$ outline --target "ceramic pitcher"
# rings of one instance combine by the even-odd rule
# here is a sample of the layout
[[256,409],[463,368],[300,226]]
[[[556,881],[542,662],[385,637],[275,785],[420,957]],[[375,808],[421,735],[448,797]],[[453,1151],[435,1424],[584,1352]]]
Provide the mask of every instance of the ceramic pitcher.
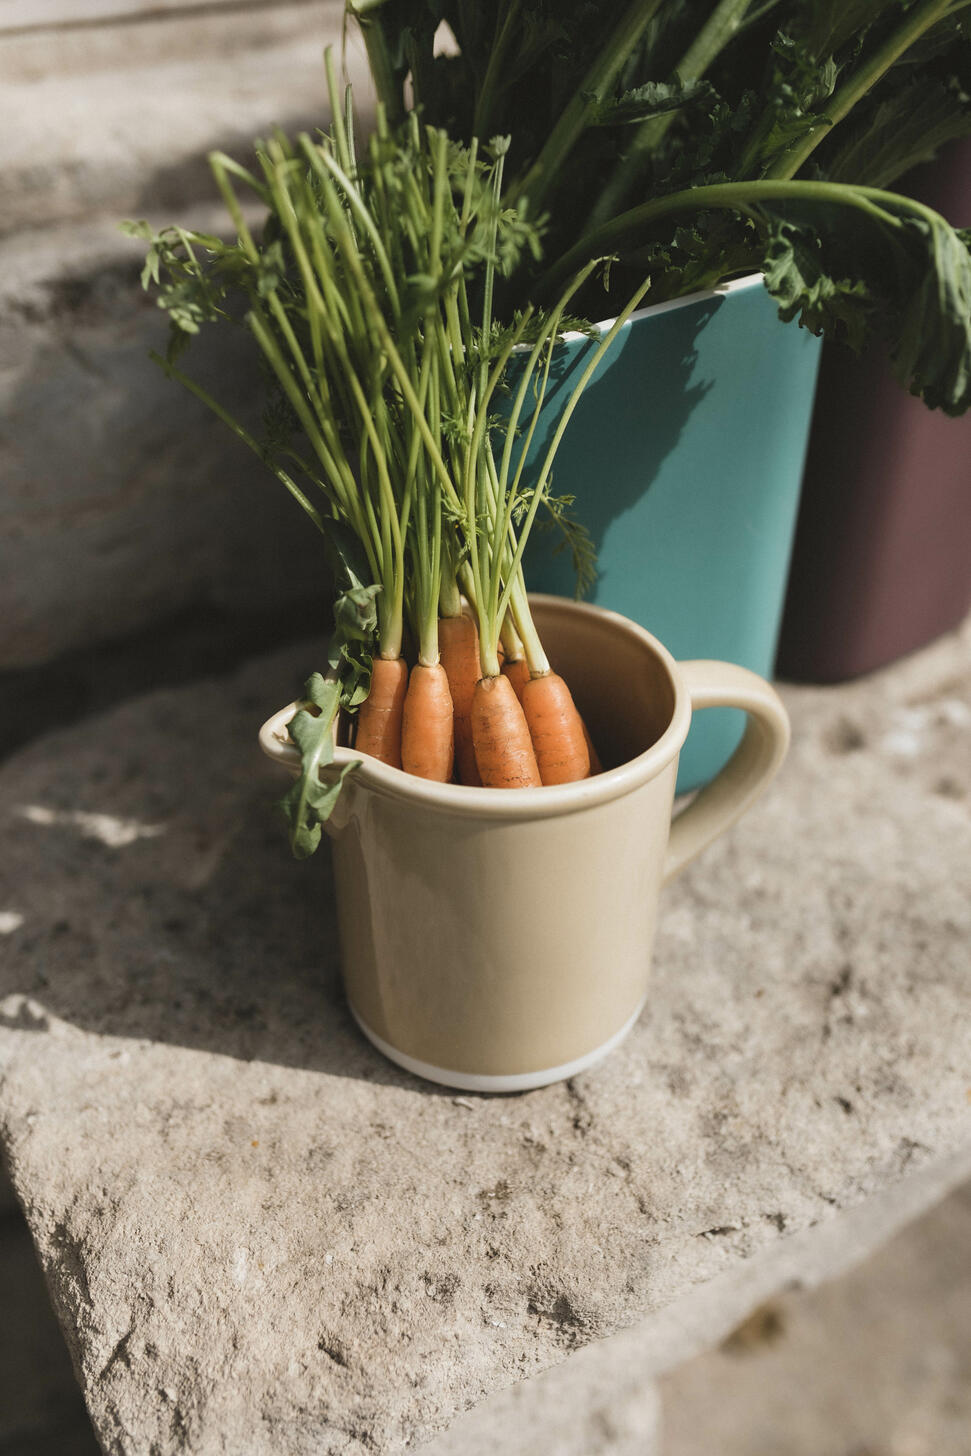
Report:
[[[351,1011],[368,1039],[389,1058],[419,1076],[460,1089],[505,1092],[532,1088],[577,1074],[608,1053],[632,1028],[646,997],[660,887],[745,810],[778,769],[789,741],[787,715],[775,691],[752,671],[717,661],[676,662],[664,646],[640,626],[604,608],[543,596],[531,598],[535,621],[551,661],[570,685],[602,758],[605,771],[583,782],[531,789],[501,790],[430,783],[339,746],[334,752],[337,765],[359,758],[330,821],[344,982]],[[678,758],[694,709],[723,705],[739,707],[749,715],[744,739],[726,768],[671,822]],[[299,755],[287,739],[286,724],[299,705],[291,704],[263,724],[260,743],[270,758],[295,771]]]

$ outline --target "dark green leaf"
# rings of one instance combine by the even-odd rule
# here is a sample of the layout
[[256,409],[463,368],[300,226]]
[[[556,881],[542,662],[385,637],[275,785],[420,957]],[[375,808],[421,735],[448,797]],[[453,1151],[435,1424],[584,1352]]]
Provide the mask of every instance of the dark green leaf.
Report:
[[866,334],[868,316],[872,309],[872,300],[864,283],[858,279],[833,277],[828,270],[818,233],[777,218],[771,232],[764,264],[765,286],[779,304],[780,316],[787,321],[797,317],[804,326],[814,333],[826,332],[841,339],[857,351],[862,347]]
[[922,77],[909,81],[863,114],[840,139],[840,146],[826,152],[826,173],[832,180],[886,187],[914,166],[933,157],[943,144],[971,132],[971,98],[954,81],[935,81]]
[[971,405],[971,257],[968,234],[960,235],[943,221],[907,220],[912,251],[919,256],[925,253],[930,263],[916,269],[915,287],[904,294],[900,331],[891,356],[898,376],[931,407],[940,407],[948,414],[959,414]]
[[713,99],[714,93],[709,84],[701,80],[687,85],[651,81],[626,91],[615,98],[600,99],[590,96],[592,107],[591,124],[596,126],[633,125],[655,117],[677,111],[694,102]]
[[836,333],[858,349],[871,336],[885,345],[898,378],[929,405],[956,415],[971,406],[971,255],[966,234],[956,232],[939,214],[888,193],[880,199],[886,220],[858,211],[849,219],[833,215],[847,210],[827,206],[790,208],[786,216],[767,210],[769,229],[765,270],[767,287],[779,303],[783,318],[797,317],[815,332]]

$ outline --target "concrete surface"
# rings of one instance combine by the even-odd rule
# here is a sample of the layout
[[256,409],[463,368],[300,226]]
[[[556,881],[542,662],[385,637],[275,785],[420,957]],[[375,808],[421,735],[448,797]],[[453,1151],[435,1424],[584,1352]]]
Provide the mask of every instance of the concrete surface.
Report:
[[18,1213],[8,1210],[0,1212],[0,1441],[0,1456],[98,1456],[99,1446],[94,1436],[64,1343],[53,1315],[27,1226]]
[[[828,1219],[775,1242],[752,1259],[736,1263],[617,1334],[590,1344],[562,1364],[552,1367],[527,1382],[501,1390],[458,1418],[443,1435],[422,1449],[426,1456],[487,1456],[499,1446],[510,1456],[529,1456],[539,1448],[548,1456],[669,1456],[661,1397],[668,1374],[704,1361],[712,1347],[743,1342],[770,1320],[780,1290],[812,1287],[841,1276],[939,1202],[971,1172],[971,1148],[959,1154],[924,1166],[920,1171]],[[737,1405],[733,1413],[741,1436],[751,1430],[754,1414]],[[815,1426],[825,1427],[829,1413],[820,1406]],[[838,1441],[841,1428],[837,1410],[832,1435]],[[688,1431],[692,1431],[690,1410],[683,1412]]]
[[785,1293],[763,1305],[716,1350],[684,1365],[661,1381],[663,1456],[745,1456],[771,1452],[775,1456],[966,1456],[971,1446],[971,1185],[966,1185],[852,1272],[811,1292]]
[[[0,665],[9,668],[48,661],[72,649],[124,637],[197,603],[243,612],[260,605],[272,613],[287,601],[319,593],[318,618],[325,625],[329,614],[322,555],[300,512],[256,458],[147,358],[150,349],[165,349],[166,323],[152,301],[141,293],[131,258],[92,227],[85,232],[92,257],[82,270],[66,273],[58,254],[66,239],[31,235],[0,246],[0,392],[4,421],[0,460],[5,489],[0,526],[0,613],[5,625]],[[253,386],[239,362],[240,340],[215,333],[204,340],[192,370],[228,397],[242,417],[252,420],[258,404]]]
[[2,1160],[0,1158],[0,1218],[19,1212],[19,1208],[13,1188],[6,1173]]
[[[882,1238],[902,1207],[967,1177],[969,1053],[966,1025],[968,812],[968,631],[869,681],[835,690],[788,689],[796,746],[784,774],[758,807],[666,892],[652,998],[631,1038],[603,1067],[564,1085],[509,1099],[455,1097],[398,1073],[356,1036],[339,997],[328,863],[291,864],[270,803],[281,787],[255,750],[255,727],[316,661],[313,645],[255,662],[229,679],[146,697],[23,751],[0,774],[5,946],[0,991],[0,1135],[101,1438],[108,1452],[387,1452],[430,1440],[485,1397],[566,1361],[564,1379],[618,1329],[688,1317],[694,1286],[732,1290],[702,1321],[713,1339],[797,1274],[788,1251],[823,1276],[816,1233],[855,1206]],[[553,1411],[539,1385],[532,1440]]]
[[[0,33],[0,233],[15,233],[71,221],[165,214],[214,197],[205,158],[213,148],[242,152],[274,126],[325,125],[326,107],[322,57],[325,44],[340,44],[343,7],[339,0],[295,0],[287,4],[201,6],[189,0],[163,10],[152,5],[137,22],[91,10],[86,0],[76,0],[74,24],[68,18]],[[349,46],[350,75],[363,86],[366,67],[362,47]]]
[[[80,0],[72,7],[46,5],[0,14],[0,478],[5,482],[0,517],[0,672],[48,663],[93,645],[122,640],[195,608],[236,614],[294,609],[290,638],[316,628],[300,615],[316,594],[323,626],[329,615],[324,569],[311,530],[279,484],[222,425],[149,361],[149,350],[164,350],[167,322],[138,282],[145,247],[119,234],[123,217],[226,230],[205,156],[216,147],[248,158],[252,141],[277,123],[293,131],[327,124],[322,54],[324,44],[341,40],[340,0],[205,6],[171,0],[163,7]],[[188,358],[189,370],[259,434],[258,374],[238,335],[214,330]],[[351,43],[346,54],[365,117],[369,111],[363,48]]]
[[[517,1416],[527,1409],[526,1428],[535,1434],[536,1410],[541,1410],[543,1456],[555,1456],[552,1411],[560,1411],[561,1427],[583,1437],[572,1446],[590,1456],[645,1456],[654,1445],[662,1456],[750,1456],[766,1452],[802,1456],[966,1456],[971,1417],[971,1183],[965,1185],[921,1217],[917,1217],[875,1255],[811,1293],[783,1291],[760,1305],[712,1351],[677,1365],[692,1322],[682,1314],[663,1351],[647,1349],[642,1328],[616,1338],[588,1347],[583,1361],[598,1368],[577,1373],[579,1357],[503,1394]],[[98,1449],[47,1295],[25,1223],[18,1215],[0,1219],[0,1284],[8,1317],[0,1323],[0,1452],[5,1456],[94,1456]],[[506,1449],[507,1432],[493,1419],[495,1400],[486,1402],[426,1451],[431,1456],[450,1445],[463,1456],[477,1456],[472,1421],[492,1440],[482,1450]],[[841,1234],[824,1257],[853,1262],[852,1214],[824,1226]],[[864,1241],[876,1238],[872,1204],[857,1209]],[[558,1402],[545,1399],[541,1386],[559,1376]],[[909,1212],[899,1196],[893,1199],[895,1217],[906,1218]],[[650,1371],[674,1364],[657,1388]],[[716,1331],[699,1323],[697,1333],[707,1345]]]

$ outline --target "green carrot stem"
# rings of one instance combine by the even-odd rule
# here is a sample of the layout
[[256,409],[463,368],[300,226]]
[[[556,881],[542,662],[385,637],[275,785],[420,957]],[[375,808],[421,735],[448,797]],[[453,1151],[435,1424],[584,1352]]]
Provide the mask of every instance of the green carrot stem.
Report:
[[[586,280],[596,264],[591,261],[570,283],[558,301],[545,327],[538,337],[524,370],[508,421],[497,490],[499,499],[508,502],[504,520],[494,536],[494,551],[500,552],[502,536],[511,534],[512,517],[519,494],[520,484],[531,444],[541,413],[547,387],[553,347],[559,330],[559,321],[573,296]],[[507,487],[512,450],[527,389],[532,381],[539,356],[545,349],[545,360],[527,432],[520,449],[518,465],[511,488]]]
[[489,58],[485,74],[477,96],[472,127],[473,135],[479,137],[489,136],[491,129],[491,120],[494,95],[500,88],[498,83],[507,65],[507,50],[514,36],[514,23],[519,10],[520,0],[511,0],[504,18],[497,17],[496,33],[489,51]]
[[[471,575],[471,598],[476,604],[479,621],[480,641],[480,652],[485,675],[491,675],[485,665],[488,641],[483,645],[483,634],[488,640],[488,624],[481,607],[487,596],[485,588],[487,579],[488,563],[484,558],[485,544],[476,528],[479,514],[476,494],[478,481],[470,446],[466,452],[463,482],[465,513],[465,526],[469,551],[467,566]],[[466,413],[466,429],[470,442],[474,431],[477,404],[474,385],[470,390]]]
[[342,483],[339,469],[320,433],[317,420],[280,350],[266,322],[254,304],[245,316],[245,320],[288,398],[309,440],[326,472],[334,482]]
[[[511,488],[507,492],[505,480],[502,475],[496,476],[491,450],[487,453],[487,463],[493,483],[493,491],[496,503],[492,547],[494,557],[502,563],[501,572],[497,571],[493,577],[489,608],[496,620],[502,622],[507,614],[506,608],[500,608],[502,580],[508,581],[517,571],[515,556],[517,540],[513,527],[514,514],[520,499],[519,488],[526,459],[544,402],[553,346],[557,334],[560,314],[555,312],[538,342],[539,347],[546,345],[544,364],[528,430],[521,447],[518,468]],[[506,435],[507,448],[515,432],[519,412],[510,417]],[[508,453],[504,450],[503,469],[508,470]],[[532,374],[532,366],[525,382]]]
[[349,82],[345,87],[344,96],[344,122],[349,158],[349,164],[348,171],[356,171],[357,165],[354,112],[353,107],[353,96],[352,87]]
[[484,275],[481,341],[481,354],[479,387],[481,395],[485,396],[488,373],[488,361],[492,330],[492,311],[494,288],[496,242],[498,226],[498,213],[504,161],[504,154],[500,153],[496,159],[493,172],[493,195],[495,211],[490,220],[490,243]]
[[352,522],[361,522],[352,477],[341,452],[332,452],[325,441],[320,426],[321,416],[312,410],[284,358],[271,331],[254,303],[245,320],[288,398],[332,486],[338,506]]
[[[643,282],[603,336],[584,369],[562,411],[535,484],[526,517],[518,532],[518,540],[511,567],[513,573],[518,573],[527,541],[541,500],[546,489],[553,461],[570,420],[588,383],[603,357],[650,287],[650,278]],[[507,576],[507,584],[499,605],[500,616],[506,611],[515,581],[515,576]],[[529,642],[524,635],[524,644],[529,651]]]
[[222,197],[236,229],[239,240],[251,262],[258,263],[259,254],[243,215],[242,208],[228,179],[229,173],[238,176],[252,188],[265,204],[269,207],[269,198],[255,177],[224,153],[212,151],[207,158]]
[[550,664],[534,624],[521,574],[517,572],[510,580],[510,590],[508,596],[508,610],[513,620],[531,676],[545,676],[551,671]]
[[452,618],[462,615],[462,601],[457,579],[456,554],[450,534],[446,531],[443,535],[443,560],[439,599],[441,616]]
[[864,63],[834,94],[826,107],[826,120],[810,130],[808,134],[781,155],[765,174],[765,179],[791,179],[819,144],[905,52],[928,30],[951,11],[953,0],[925,0],[911,11],[903,22],[869,60]]
[[374,251],[391,303],[393,315],[397,318],[400,314],[400,302],[393,268],[371,213],[365,205],[356,186],[334,158],[316,144],[303,132],[298,138],[298,142],[311,166],[318,175],[328,172],[340,187],[356,219],[361,224]]
[[[595,228],[614,215],[630,192],[636,177],[647,159],[660,145],[675,117],[675,112],[671,111],[641,123],[628,146],[626,155],[615,170],[590,213],[589,226]],[[752,0],[721,0],[673,70],[682,85],[700,79],[718,56],[741,29]]]
[[[434,475],[429,488],[419,489],[418,496],[420,523],[417,535],[419,554],[419,569],[417,582],[419,646],[419,660],[426,665],[436,665],[439,659],[438,634],[438,612],[442,578],[442,530],[441,487]],[[430,349],[431,366],[428,393],[428,416],[430,425],[437,434],[441,428],[440,402],[435,351]]]
[[898,209],[904,206],[917,212],[919,205],[894,193],[844,183],[763,179],[730,183],[720,183],[690,188],[643,203],[584,236],[555,263],[540,280],[536,290],[538,294],[547,293],[591,256],[602,256],[643,232],[648,227],[664,217],[681,212],[723,209],[739,211],[758,207],[761,202],[812,200],[853,207],[891,225],[898,226],[898,218],[879,204],[888,202]]
[[341,166],[345,172],[349,172],[353,166],[343,110],[338,98],[338,87],[332,46],[328,45],[324,51],[324,61],[327,87],[331,113],[331,125],[334,143]]
[[[291,197],[280,179],[286,161],[278,143],[270,143],[263,161],[277,213],[284,225],[300,271],[302,283],[307,296],[307,313],[311,336],[311,343],[318,380],[323,374],[323,353],[320,321],[324,308],[316,283],[315,275],[305,248],[300,225]],[[274,312],[295,357],[304,357],[295,343],[291,344],[292,330],[274,291],[272,297]],[[301,370],[304,385],[311,397],[317,392],[316,385],[305,366]]]
[[536,159],[520,183],[513,185],[512,201],[524,196],[528,198],[532,217],[541,212],[546,197],[557,178],[560,170],[571,154],[578,138],[583,132],[660,4],[660,0],[634,0],[621,17],[604,47],[568,103]]
[[412,411],[433,467],[441,482],[444,496],[455,509],[461,510],[461,503],[440,451],[438,441],[434,438],[420,405],[408,372],[403,363],[384,318],[357,259],[348,254],[348,264],[360,288],[366,310],[387,354],[389,364],[406,402]]
[[524,651],[522,640],[516,628],[509,612],[507,612],[500,628],[500,640],[503,646],[508,661],[519,661],[523,659]]

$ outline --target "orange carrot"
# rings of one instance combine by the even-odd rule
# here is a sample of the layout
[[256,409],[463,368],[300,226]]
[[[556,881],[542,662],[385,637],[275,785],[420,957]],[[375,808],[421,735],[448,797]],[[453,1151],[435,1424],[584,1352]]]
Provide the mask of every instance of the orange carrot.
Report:
[[517,698],[521,701],[524,686],[530,679],[529,669],[525,659],[507,659],[502,663],[501,671],[511,682],[515,690]]
[[358,710],[355,746],[359,751],[369,754],[383,762],[397,768],[401,768],[401,730],[403,705],[408,682],[407,664],[403,658],[393,659],[375,657],[372,664],[371,686],[368,697]]
[[558,673],[549,672],[530,679],[522,690],[522,707],[529,729],[542,782],[546,785],[569,783],[588,777],[590,773],[590,757],[583,724],[566,683]]
[[590,764],[589,771],[590,776],[594,776],[603,772],[603,766],[585,721],[581,717],[581,722],[588,751]]
[[439,663],[434,665],[418,663],[412,668],[404,703],[401,737],[401,766],[405,771],[425,779],[446,783],[452,779],[454,757],[453,708],[445,668]]
[[476,764],[472,739],[471,716],[472,699],[476,683],[480,675],[478,633],[475,621],[469,615],[441,617],[438,624],[438,633],[441,663],[446,673],[454,711],[455,756],[459,782],[466,785],[480,785],[481,781]]
[[509,788],[538,787],[542,783],[522,708],[509,679],[501,675],[480,679],[475,688],[472,706],[472,726],[476,760],[482,784],[487,787]]

